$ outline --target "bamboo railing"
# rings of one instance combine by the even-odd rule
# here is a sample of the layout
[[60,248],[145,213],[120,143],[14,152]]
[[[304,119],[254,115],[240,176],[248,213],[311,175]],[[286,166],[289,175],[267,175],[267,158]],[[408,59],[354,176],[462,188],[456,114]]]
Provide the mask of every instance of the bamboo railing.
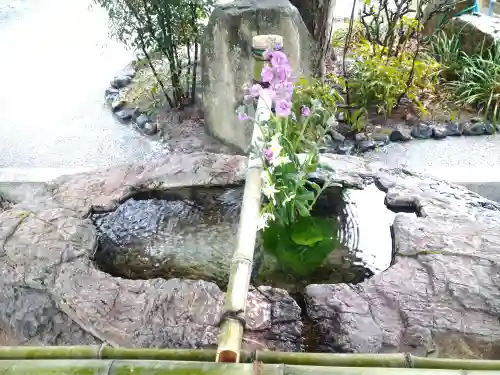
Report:
[[329,374],[362,375],[369,374],[378,375],[433,374],[437,375],[472,374],[500,374],[500,361],[484,360],[425,358],[414,356],[407,353],[385,354],[342,354],[320,353],[289,353],[268,351],[240,352],[241,364],[215,363],[216,350],[192,349],[133,349],[96,346],[38,347],[23,346],[25,347],[0,347],[0,375],[36,375],[54,374],[119,375],[133,373],[137,375],[175,375],[253,374],[270,375]]

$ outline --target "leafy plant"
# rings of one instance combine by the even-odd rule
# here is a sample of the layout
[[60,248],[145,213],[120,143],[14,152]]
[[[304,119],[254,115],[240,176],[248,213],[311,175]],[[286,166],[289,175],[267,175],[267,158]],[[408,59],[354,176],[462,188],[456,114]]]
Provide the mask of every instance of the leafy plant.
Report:
[[[424,81],[420,80],[422,71],[426,70],[423,64],[432,61],[427,57],[423,56],[422,45],[424,40],[422,32],[424,24],[437,13],[445,13],[455,6],[455,0],[446,0],[434,6],[433,10],[427,13],[427,7],[431,5],[432,0],[419,0],[414,8],[413,0],[364,0],[360,18],[365,30],[363,41],[354,46],[353,53],[359,57],[356,64],[357,71],[354,84],[355,88],[351,88],[351,81],[346,79],[347,105],[352,104],[352,97],[359,88],[362,92],[354,96],[354,100],[363,104],[367,110],[373,102],[377,103],[379,112],[389,115],[393,109],[399,105],[403,97],[407,96],[416,102],[422,111],[423,109],[415,91]],[[344,47],[344,75],[346,71],[346,57],[351,46],[354,27],[355,4],[353,4],[349,28]],[[396,76],[400,68],[405,81]],[[375,80],[363,82],[360,78]],[[363,64],[369,65],[364,69]],[[436,64],[431,63],[433,69]]]
[[492,49],[487,49],[476,55],[468,55],[462,51],[462,62],[463,66],[458,75],[458,80],[448,83],[448,87],[452,89],[457,97],[458,103],[462,105],[474,105],[478,107],[485,117],[490,117],[493,122],[497,123],[500,119],[500,45],[498,44]]
[[[332,88],[329,84],[317,79],[310,82],[305,78],[301,77],[296,85],[293,96],[293,112],[299,114],[302,112],[302,108],[309,107],[313,102],[318,101],[321,103],[321,108],[316,108],[315,114],[309,118],[303,135],[305,139],[313,143],[321,143],[327,130],[329,130],[334,124],[334,115],[337,111],[338,103],[343,103],[343,98],[336,89]],[[306,145],[301,144],[297,152],[305,151]]]
[[280,265],[287,271],[292,271],[294,275],[301,276],[306,276],[315,270],[323,264],[327,256],[338,247],[339,243],[337,235],[338,229],[338,222],[332,219],[308,216],[310,217],[299,217],[296,222],[285,228],[273,222],[263,233],[263,243],[264,249],[275,257],[280,260]]
[[356,47],[358,59],[355,63],[352,76],[349,81],[349,90],[354,104],[365,109],[369,109],[375,105],[379,113],[383,114],[387,117],[391,115],[392,111],[400,102],[402,95],[405,95],[418,105],[421,111],[426,112],[419,98],[419,94],[424,90],[435,91],[440,65],[433,59],[423,54],[416,60],[410,51],[403,51],[397,56],[387,55],[387,50],[382,46],[365,41]]
[[[194,101],[200,38],[203,28],[202,20],[208,16],[212,0],[193,1],[175,0],[93,0],[106,10],[110,19],[110,34],[126,45],[139,51],[147,62],[166,100],[172,108],[178,108]],[[170,88],[153,62],[158,53],[168,64]]]
[[449,36],[443,31],[441,31],[430,38],[427,49],[429,54],[435,58],[441,65],[440,76],[444,79],[448,81],[454,80],[458,78],[458,73],[461,69],[463,64],[463,56],[461,46],[461,36],[458,34],[454,34]]
[[[262,70],[262,82],[269,83],[275,110],[270,119],[264,122],[254,120],[262,132],[262,136],[253,146],[254,153],[262,163],[262,193],[265,198],[261,212],[260,229],[266,228],[273,222],[282,227],[289,227],[301,217],[308,217],[317,200],[328,184],[321,187],[316,183],[309,180],[309,175],[317,170],[319,158],[319,143],[325,136],[329,128],[328,121],[335,116],[330,110],[335,105],[333,101],[325,103],[320,99],[310,98],[311,88],[303,86],[295,99],[295,86],[291,79],[292,70],[284,53],[277,51],[268,51],[265,56],[270,57],[271,64],[266,64]],[[250,97],[259,97],[263,88],[257,84],[250,89]],[[238,109],[240,119],[244,121],[251,120],[245,112],[245,106]],[[307,128],[317,126],[315,131],[308,135]],[[301,103],[308,100],[307,105]]]
[[[349,25],[348,23],[344,23],[332,33],[332,46],[335,48],[340,48],[344,45],[346,38],[348,34],[348,29]],[[354,43],[355,44],[359,42],[366,37],[364,35],[365,30],[363,24],[358,20],[353,22],[353,27],[350,39],[350,43]]]

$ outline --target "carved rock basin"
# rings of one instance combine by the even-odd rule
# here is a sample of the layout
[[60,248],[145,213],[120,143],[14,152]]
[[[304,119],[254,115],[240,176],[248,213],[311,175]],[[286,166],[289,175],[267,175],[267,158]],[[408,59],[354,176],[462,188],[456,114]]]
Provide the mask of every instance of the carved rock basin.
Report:
[[[214,282],[224,289],[227,284],[231,259],[236,243],[239,217],[243,191],[241,186],[209,187],[184,188],[167,191],[138,194],[119,205],[116,210],[107,213],[93,215],[93,221],[99,233],[99,245],[94,258],[99,268],[115,276],[134,279],[146,279],[159,277],[167,279],[175,277],[206,280]],[[299,274],[284,266],[281,261],[264,250],[260,235],[256,245],[254,264],[255,283],[278,287],[295,293],[312,283],[356,283],[389,267],[392,259],[392,244],[390,227],[395,215],[384,206],[384,193],[372,185],[363,190],[328,189],[319,201],[313,214],[318,220],[322,218],[331,229],[325,228],[333,240],[322,256],[315,248],[309,251],[317,253],[305,255],[305,259],[320,256],[319,260]]]

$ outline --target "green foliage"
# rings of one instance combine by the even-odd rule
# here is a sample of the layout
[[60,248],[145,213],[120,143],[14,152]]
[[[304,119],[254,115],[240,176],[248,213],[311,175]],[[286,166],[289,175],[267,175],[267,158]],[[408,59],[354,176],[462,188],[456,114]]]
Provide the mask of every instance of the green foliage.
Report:
[[[335,48],[340,48],[344,46],[348,32],[349,23],[343,23],[339,28],[335,29],[332,35],[332,46]],[[365,38],[364,36],[365,30],[363,24],[359,20],[353,21],[353,29],[351,34],[350,43],[354,44],[358,43]]]
[[[196,82],[196,69],[199,51],[199,39],[203,30],[203,20],[208,16],[212,0],[114,0],[93,0],[106,10],[110,19],[110,31],[111,35],[129,47],[137,50],[143,55],[158,82],[158,85],[171,107],[183,106],[186,102],[186,98],[193,102]],[[158,72],[153,63],[157,54],[168,63],[170,85],[164,81],[162,72]],[[188,79],[182,78],[187,74]],[[167,90],[167,85],[172,88]]]
[[457,98],[457,102],[462,105],[475,105],[483,112],[484,117],[490,117],[493,122],[497,123],[500,119],[500,45],[497,44],[493,49],[488,49],[478,54],[472,55],[468,55],[462,51],[462,67],[457,73],[458,79],[447,84],[452,89]]
[[398,55],[389,55],[387,50],[382,46],[364,41],[357,46],[356,50],[357,60],[353,69],[353,74],[349,81],[349,89],[354,104],[365,109],[370,109],[373,105],[377,106],[377,111],[387,117],[391,115],[392,110],[398,105],[404,93],[420,107],[421,112],[425,112],[425,108],[420,104],[419,95],[422,91],[427,90],[434,92],[437,82],[439,70],[439,64],[433,59],[423,54],[416,58],[413,53],[407,50],[400,51]]
[[290,271],[297,276],[306,276],[322,265],[328,255],[337,248],[339,243],[336,235],[338,231],[338,223],[332,219],[313,217],[301,217],[294,223],[285,227],[273,222],[263,233],[263,242],[264,250],[278,259],[284,271]]
[[310,83],[306,78],[301,77],[296,85],[293,98],[293,110],[295,114],[298,114],[300,119],[301,110],[304,106],[309,107],[315,102],[320,104],[315,107],[316,110],[313,116],[307,120],[307,126],[304,131],[303,137],[303,141],[299,142],[299,146],[296,152],[304,152],[307,148],[307,144],[315,144],[322,143],[326,132],[330,129],[333,124],[334,115],[337,111],[337,104],[343,102],[342,96],[330,85],[320,80],[315,79]]
[[458,79],[458,72],[461,68],[463,64],[463,56],[461,48],[461,36],[456,34],[449,37],[445,31],[441,31],[430,38],[427,48],[429,54],[435,58],[441,65],[440,76],[447,81]]

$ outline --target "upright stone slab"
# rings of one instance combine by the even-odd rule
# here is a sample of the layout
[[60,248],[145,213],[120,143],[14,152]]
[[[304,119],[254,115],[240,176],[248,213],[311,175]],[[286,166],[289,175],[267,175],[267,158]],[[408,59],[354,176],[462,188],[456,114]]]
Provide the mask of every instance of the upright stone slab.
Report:
[[465,14],[450,21],[444,29],[448,35],[461,34],[461,47],[463,51],[469,54],[473,54],[479,52],[482,48],[484,52],[488,48],[496,44],[500,39],[500,19],[496,17],[492,17],[482,14],[474,14],[476,15]]
[[288,55],[295,74],[309,75],[312,70],[316,53],[316,46],[297,9],[287,0],[227,0],[218,2],[211,16],[203,37],[202,48],[203,104],[207,129],[215,137],[245,152],[250,144],[253,124],[239,122],[235,112],[244,95],[244,85],[250,83],[253,76],[253,60],[251,55],[252,37],[259,34],[273,34],[282,35],[284,39],[284,50]]

